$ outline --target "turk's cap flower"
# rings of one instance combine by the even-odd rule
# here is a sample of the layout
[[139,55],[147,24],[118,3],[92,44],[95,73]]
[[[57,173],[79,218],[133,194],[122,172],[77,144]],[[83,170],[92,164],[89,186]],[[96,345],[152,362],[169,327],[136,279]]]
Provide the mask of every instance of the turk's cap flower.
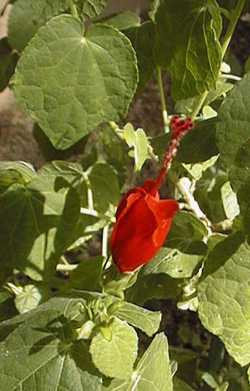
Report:
[[171,226],[172,221],[175,214],[179,209],[178,201],[172,200],[160,200],[159,193],[155,188],[155,181],[151,180],[147,180],[142,187],[137,187],[129,191],[121,201],[116,214],[116,221],[111,238],[111,248],[113,259],[120,272],[129,272],[134,270],[150,261],[162,246],[164,243]]

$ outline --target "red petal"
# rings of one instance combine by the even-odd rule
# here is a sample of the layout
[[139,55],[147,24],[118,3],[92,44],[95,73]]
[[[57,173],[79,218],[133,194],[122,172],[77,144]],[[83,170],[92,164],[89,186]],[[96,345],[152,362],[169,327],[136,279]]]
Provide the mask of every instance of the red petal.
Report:
[[136,201],[140,198],[145,194],[145,192],[142,188],[138,187],[138,188],[131,189],[130,191],[126,193],[120,202],[117,209],[116,214],[116,219],[118,219],[124,215],[133,204]]
[[115,262],[121,271],[135,270],[138,266],[142,264],[151,257],[152,251],[154,251],[154,246],[152,239],[153,234],[157,227],[157,223],[153,213],[148,207],[143,197],[133,204],[127,213],[117,221],[112,232],[111,243],[112,254]]
[[158,223],[168,219],[173,218],[177,211],[179,211],[179,205],[177,201],[173,200],[157,200],[153,197],[149,195],[148,194],[145,198],[146,203],[153,213]]

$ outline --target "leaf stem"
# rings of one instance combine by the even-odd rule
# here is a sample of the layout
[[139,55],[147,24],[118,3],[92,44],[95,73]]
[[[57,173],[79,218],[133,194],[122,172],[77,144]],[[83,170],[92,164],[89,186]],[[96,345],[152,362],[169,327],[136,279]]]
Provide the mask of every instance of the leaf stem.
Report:
[[[233,12],[232,13],[229,24],[222,43],[222,60],[223,60],[229,45],[236,26],[245,4],[246,0],[239,0]],[[194,120],[197,116],[199,113],[206,99],[209,92],[210,91],[206,91],[201,95],[190,117]]]
[[162,110],[162,114],[164,126],[164,129],[165,133],[169,133],[169,124],[167,108],[166,99],[164,91],[162,76],[162,71],[160,66],[157,66],[157,78],[160,95]]
[[103,228],[102,237],[102,256],[105,258],[109,257],[108,256],[108,235],[109,225],[107,225]]

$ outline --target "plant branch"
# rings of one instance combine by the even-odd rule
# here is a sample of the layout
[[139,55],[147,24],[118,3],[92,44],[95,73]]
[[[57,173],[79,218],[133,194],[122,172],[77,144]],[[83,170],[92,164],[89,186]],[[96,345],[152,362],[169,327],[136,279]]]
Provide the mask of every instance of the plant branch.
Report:
[[208,231],[208,235],[212,235],[212,225],[208,218],[207,217],[200,208],[199,204],[198,203],[194,198],[192,193],[190,190],[190,185],[188,178],[183,177],[176,182],[176,186],[179,191],[182,195],[189,207],[198,219],[201,219],[206,225]]
[[164,91],[162,76],[162,71],[160,66],[158,66],[157,69],[157,78],[160,95],[162,110],[162,114],[164,126],[164,130],[166,134],[167,133],[169,132],[169,124],[167,108],[166,99]]

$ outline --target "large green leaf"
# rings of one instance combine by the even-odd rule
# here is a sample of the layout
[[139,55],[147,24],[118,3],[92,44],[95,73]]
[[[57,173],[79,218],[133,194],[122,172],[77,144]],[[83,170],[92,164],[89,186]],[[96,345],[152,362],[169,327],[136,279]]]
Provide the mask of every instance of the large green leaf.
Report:
[[155,25],[151,22],[147,21],[139,26],[137,26],[126,31],[126,34],[131,41],[134,48],[136,52],[138,62],[139,74],[139,88],[143,87],[147,81],[151,79],[153,75],[155,67],[154,53],[155,37]]
[[157,55],[159,63],[170,71],[173,84],[173,94],[176,100],[194,96],[215,87],[221,63],[221,50],[219,40],[221,25],[220,10],[215,0],[182,0],[181,6],[176,6],[176,0],[164,0],[158,10],[156,14],[157,41]]
[[66,288],[74,289],[78,289],[92,291],[101,291],[101,287],[100,283],[103,264],[103,257],[97,257],[93,259],[82,260],[74,271],[70,275],[69,282]]
[[230,94],[225,99],[218,113],[217,134],[217,143],[220,153],[222,162],[229,171],[230,180],[233,187],[236,190],[249,179],[250,155],[249,151],[250,139],[249,131],[250,121],[250,72],[235,86]]
[[187,134],[182,141],[177,155],[177,159],[181,162],[186,163],[198,163],[206,161],[219,153],[216,144],[216,129],[215,127],[216,123],[216,119],[209,119],[201,122],[196,125],[194,129]]
[[65,149],[71,146],[98,126],[101,122],[116,120],[125,115],[136,88],[137,82],[137,70],[135,53],[128,39],[121,33],[109,26],[101,25],[92,26],[84,33],[82,25],[78,20],[68,15],[61,15],[50,20],[45,26],[41,27],[32,41],[24,51],[18,65],[14,80],[14,89],[17,100],[39,125],[49,138],[53,145],[59,149]]
[[107,0],[73,0],[78,6],[79,11],[83,16],[85,18],[93,18],[99,15],[105,8],[107,4]]
[[52,299],[47,303],[24,315],[18,316],[9,321],[4,322],[0,324],[1,336],[6,338],[0,345],[0,391],[28,390],[45,391],[43,390],[56,391],[60,390],[71,391],[101,391],[101,379],[98,375],[98,371],[94,368],[86,345],[82,342],[73,342],[72,336],[67,319],[65,318],[64,313],[70,302],[70,299]]
[[140,25],[140,18],[137,13],[127,10],[129,11],[124,11],[120,13],[113,15],[110,16],[104,19],[101,19],[101,22],[112,26],[117,29],[122,31],[125,30],[136,27]]
[[10,43],[12,47],[20,51],[22,51],[29,41],[33,37],[40,27],[44,25],[51,18],[60,14],[67,10],[69,3],[64,0],[17,0],[11,10],[8,27],[8,38]]
[[133,328],[128,325],[127,323],[116,318],[114,318],[112,322],[108,327],[110,331],[110,338],[107,338],[100,330],[98,333],[92,340],[90,346],[90,351],[93,361],[96,366],[105,376],[118,378],[121,379],[126,379],[132,375],[133,365],[137,356],[137,335]]
[[104,390],[109,391],[129,391],[133,390],[140,391],[173,391],[173,387],[168,351],[168,344],[166,336],[162,333],[156,336],[138,363],[136,369],[132,378],[124,381],[118,380],[113,380],[109,386]]
[[13,266],[24,271],[32,278],[38,280],[50,276],[53,269],[58,258],[75,239],[75,231],[78,222],[80,211],[80,200],[76,191],[72,188],[62,191],[56,190],[41,176],[37,176],[26,185],[14,184],[9,187],[0,197],[0,218],[3,223],[3,229],[0,230],[0,243],[2,249],[0,259],[3,268],[9,266]]
[[173,278],[190,278],[193,274],[199,264],[206,254],[206,245],[202,242],[196,242],[189,243],[184,252],[177,249],[163,248],[160,251],[144,269],[144,274],[167,274]]
[[242,234],[236,233],[216,245],[209,255],[205,265],[204,276],[198,287],[199,311],[199,316],[203,324],[209,331],[218,336],[223,342],[230,355],[241,365],[247,365],[250,361],[250,292],[249,288],[250,276],[250,248],[248,244],[244,242],[244,238]]
[[116,312],[116,316],[123,320],[127,321],[127,322],[135,327],[140,329],[145,332],[149,336],[151,336],[157,332],[159,328],[161,320],[161,313],[157,311],[150,311],[142,307],[137,306],[131,303],[123,302],[121,308]]

